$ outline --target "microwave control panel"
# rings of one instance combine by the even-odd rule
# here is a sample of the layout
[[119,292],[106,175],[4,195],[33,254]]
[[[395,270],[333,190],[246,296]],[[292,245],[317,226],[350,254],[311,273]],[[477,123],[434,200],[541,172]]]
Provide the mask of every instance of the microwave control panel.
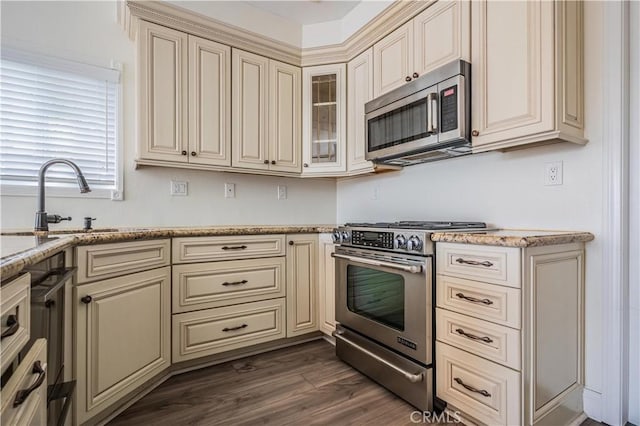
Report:
[[441,132],[446,132],[454,130],[458,127],[458,85],[453,85],[455,86],[448,87],[440,91],[440,98],[441,108],[440,112],[441,116]]

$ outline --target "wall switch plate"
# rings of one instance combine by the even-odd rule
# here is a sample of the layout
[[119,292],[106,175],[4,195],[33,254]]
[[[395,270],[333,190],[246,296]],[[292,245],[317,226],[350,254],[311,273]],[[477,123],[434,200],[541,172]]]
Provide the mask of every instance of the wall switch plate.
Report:
[[286,200],[287,198],[287,186],[283,185],[278,185],[277,190],[277,199],[280,200]]
[[188,182],[186,181],[177,181],[173,180],[169,183],[171,184],[170,189],[170,194],[173,196],[187,196],[188,194]]
[[226,183],[224,184],[225,198],[235,198],[235,183]]
[[544,183],[546,186],[559,185],[563,185],[563,164],[561,160],[557,162],[551,162],[545,164],[545,170]]

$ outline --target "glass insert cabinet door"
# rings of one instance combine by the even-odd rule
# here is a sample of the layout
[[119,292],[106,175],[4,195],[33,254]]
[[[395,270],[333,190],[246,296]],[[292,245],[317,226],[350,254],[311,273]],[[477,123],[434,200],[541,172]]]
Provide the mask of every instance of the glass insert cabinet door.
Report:
[[346,68],[345,64],[309,67],[303,68],[303,174],[334,175],[346,171]]

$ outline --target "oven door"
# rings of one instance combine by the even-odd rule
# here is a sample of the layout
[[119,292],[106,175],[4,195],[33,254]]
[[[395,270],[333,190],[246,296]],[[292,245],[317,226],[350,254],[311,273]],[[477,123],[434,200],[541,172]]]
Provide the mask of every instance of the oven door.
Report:
[[336,263],[336,319],[342,326],[351,329],[419,362],[429,366],[432,361],[432,258],[416,256],[391,254],[372,250],[365,250],[337,247],[334,256]]

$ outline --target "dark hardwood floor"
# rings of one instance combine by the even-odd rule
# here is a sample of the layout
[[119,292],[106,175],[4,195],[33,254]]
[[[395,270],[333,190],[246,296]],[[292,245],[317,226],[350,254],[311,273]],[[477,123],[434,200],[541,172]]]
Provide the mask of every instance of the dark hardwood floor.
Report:
[[[245,425],[250,424],[301,425],[412,425],[411,413],[417,410],[339,360],[335,356],[333,346],[323,340],[319,340],[234,361],[172,377],[110,422],[109,425]],[[593,426],[599,423],[587,420],[582,426]]]

